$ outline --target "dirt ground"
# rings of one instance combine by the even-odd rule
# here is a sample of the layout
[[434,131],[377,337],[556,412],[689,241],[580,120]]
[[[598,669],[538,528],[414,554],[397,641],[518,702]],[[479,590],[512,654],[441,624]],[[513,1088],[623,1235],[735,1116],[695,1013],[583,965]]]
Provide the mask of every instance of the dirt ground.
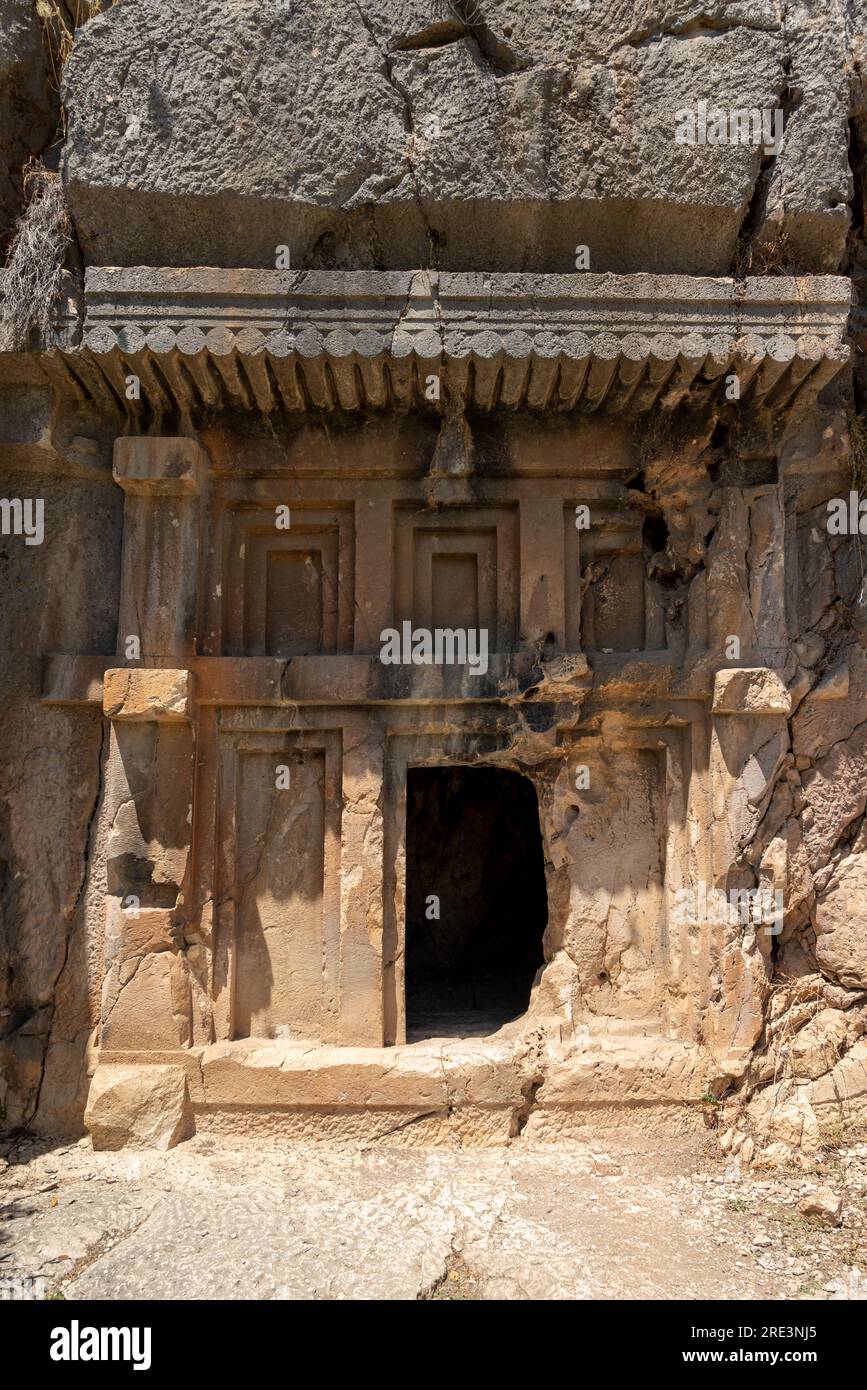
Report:
[[[169,1152],[94,1153],[88,1139],[73,1144],[23,1137],[0,1143],[0,1296],[25,1285],[31,1297],[77,1299],[528,1299],[867,1299],[867,1142],[827,1150],[805,1170],[752,1172],[720,1154],[710,1137],[655,1137],[619,1130],[590,1145],[556,1149],[520,1142],[498,1149],[435,1150],[374,1148],[352,1153],[323,1145],[293,1146],[196,1138]],[[798,1212],[800,1199],[822,1185],[843,1199],[843,1224],[836,1229]]]

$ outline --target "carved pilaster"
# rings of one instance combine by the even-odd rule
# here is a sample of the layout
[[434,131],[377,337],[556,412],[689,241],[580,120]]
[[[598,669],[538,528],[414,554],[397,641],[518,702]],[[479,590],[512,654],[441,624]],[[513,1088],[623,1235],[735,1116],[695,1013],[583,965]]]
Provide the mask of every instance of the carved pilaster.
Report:
[[135,438],[116,440],[113,475],[125,494],[121,592],[118,629],[118,653],[128,659],[189,656],[196,653],[199,527],[199,492],[203,452],[195,440],[187,438]]
[[193,675],[185,670],[110,669],[105,673],[103,710],[112,723],[107,788],[111,817],[106,853],[107,884],[105,957],[101,1046],[113,1049],[176,1049],[192,1042],[190,980],[181,954],[184,885],[187,881],[191,841],[194,753],[194,737],[191,719]]

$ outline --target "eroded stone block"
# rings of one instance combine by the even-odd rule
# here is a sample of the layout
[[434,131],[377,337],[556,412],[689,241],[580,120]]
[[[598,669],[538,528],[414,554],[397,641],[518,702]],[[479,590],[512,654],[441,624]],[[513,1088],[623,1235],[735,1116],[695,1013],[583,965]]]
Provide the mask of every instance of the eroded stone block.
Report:
[[103,1045],[114,1050],[174,1051],[191,1043],[192,1007],[189,978],[182,959],[170,950],[118,960],[117,966],[106,975],[103,992],[103,1019],[101,1033]]
[[106,716],[114,720],[149,722],[180,722],[190,718],[194,676],[187,670],[117,668],[106,671],[104,681],[103,709]]
[[867,901],[867,852],[862,850],[845,857],[837,867],[826,888],[817,895],[815,914],[816,940],[816,956],[821,969],[843,985],[856,989],[867,989],[867,921],[864,914]]
[[713,707],[714,714],[742,715],[759,715],[763,714],[788,715],[791,709],[791,697],[779,673],[767,668],[743,668],[719,671],[715,677]]
[[183,1067],[168,1065],[139,1065],[126,1067],[102,1063],[97,1069],[92,1080],[85,1113],[85,1123],[97,1150],[115,1150],[127,1147],[141,1147],[162,1150],[172,1148],[188,1135],[190,1124],[186,1074]]
[[[476,4],[469,23],[444,0],[424,9],[367,3],[349,8],[330,0],[315,10],[244,11],[228,29],[219,0],[141,0],[111,8],[98,26],[86,26],[72,56],[67,97],[71,132],[65,170],[82,243],[89,258],[112,264],[243,265],[272,263],[291,211],[293,265],[304,265],[317,238],[333,238],[341,262],[426,265],[428,228],[459,267],[514,269],[514,244],[524,241],[521,267],[563,269],[573,266],[576,240],[592,245],[603,269],[676,268],[695,274],[727,274],[758,175],[757,149],[737,138],[709,139],[699,111],[720,102],[774,115],[790,68],[808,94],[790,116],[771,189],[766,236],[772,245],[780,226],[813,268],[833,268],[842,254],[847,226],[845,34],[832,29],[822,45],[799,13],[782,30],[771,7],[758,23],[733,20],[717,32],[683,32],[684,21],[642,43],[631,11],[610,11],[575,28],[574,15],[549,1],[529,9],[515,0]],[[251,92],[227,100],[251,51],[259,57]],[[173,79],[156,76],[149,56],[152,34],[159,33]],[[250,117],[239,109],[247,98],[273,140],[251,144]],[[150,86],[154,92],[130,141],[126,116]],[[112,119],[105,116],[104,93],[123,74]],[[679,138],[678,113],[687,108],[692,139]],[[187,37],[194,23],[202,50],[191,56]],[[285,108],[286,84],[299,93],[299,108]],[[611,81],[611,54],[617,54],[617,83]],[[497,217],[479,216],[492,203]]]

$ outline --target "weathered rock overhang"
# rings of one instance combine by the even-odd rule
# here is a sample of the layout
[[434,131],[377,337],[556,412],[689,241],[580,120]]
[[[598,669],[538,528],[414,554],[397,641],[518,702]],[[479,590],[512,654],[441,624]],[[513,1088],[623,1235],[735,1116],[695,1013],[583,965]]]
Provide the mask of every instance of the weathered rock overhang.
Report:
[[[541,275],[128,268],[88,270],[82,307],[70,303],[58,322],[56,340],[39,360],[56,389],[138,424],[229,410],[260,413],[403,408],[606,412],[638,414],[696,391],[712,394],[735,372],[741,401],[783,412],[803,390],[815,394],[849,361],[846,336],[852,289],[846,277],[768,277],[743,280],[657,275]],[[129,376],[140,381],[140,398],[129,399]]]

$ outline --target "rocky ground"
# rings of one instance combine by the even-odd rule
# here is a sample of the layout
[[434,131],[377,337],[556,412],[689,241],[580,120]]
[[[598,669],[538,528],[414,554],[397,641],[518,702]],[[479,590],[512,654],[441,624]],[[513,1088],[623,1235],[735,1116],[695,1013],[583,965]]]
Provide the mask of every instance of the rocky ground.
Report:
[[[94,1153],[88,1139],[74,1145],[20,1137],[0,1144],[0,1285],[29,1277],[39,1297],[92,1300],[142,1298],[337,1299],[867,1299],[867,1142],[832,1143],[808,1166],[779,1171],[744,1170],[738,1158],[724,1157],[710,1137],[653,1138],[620,1130],[593,1145],[554,1149],[521,1143],[493,1150],[370,1149],[352,1153],[324,1146],[278,1146],[197,1138],[170,1152]],[[825,1215],[804,1215],[800,1206],[821,1208]]]

